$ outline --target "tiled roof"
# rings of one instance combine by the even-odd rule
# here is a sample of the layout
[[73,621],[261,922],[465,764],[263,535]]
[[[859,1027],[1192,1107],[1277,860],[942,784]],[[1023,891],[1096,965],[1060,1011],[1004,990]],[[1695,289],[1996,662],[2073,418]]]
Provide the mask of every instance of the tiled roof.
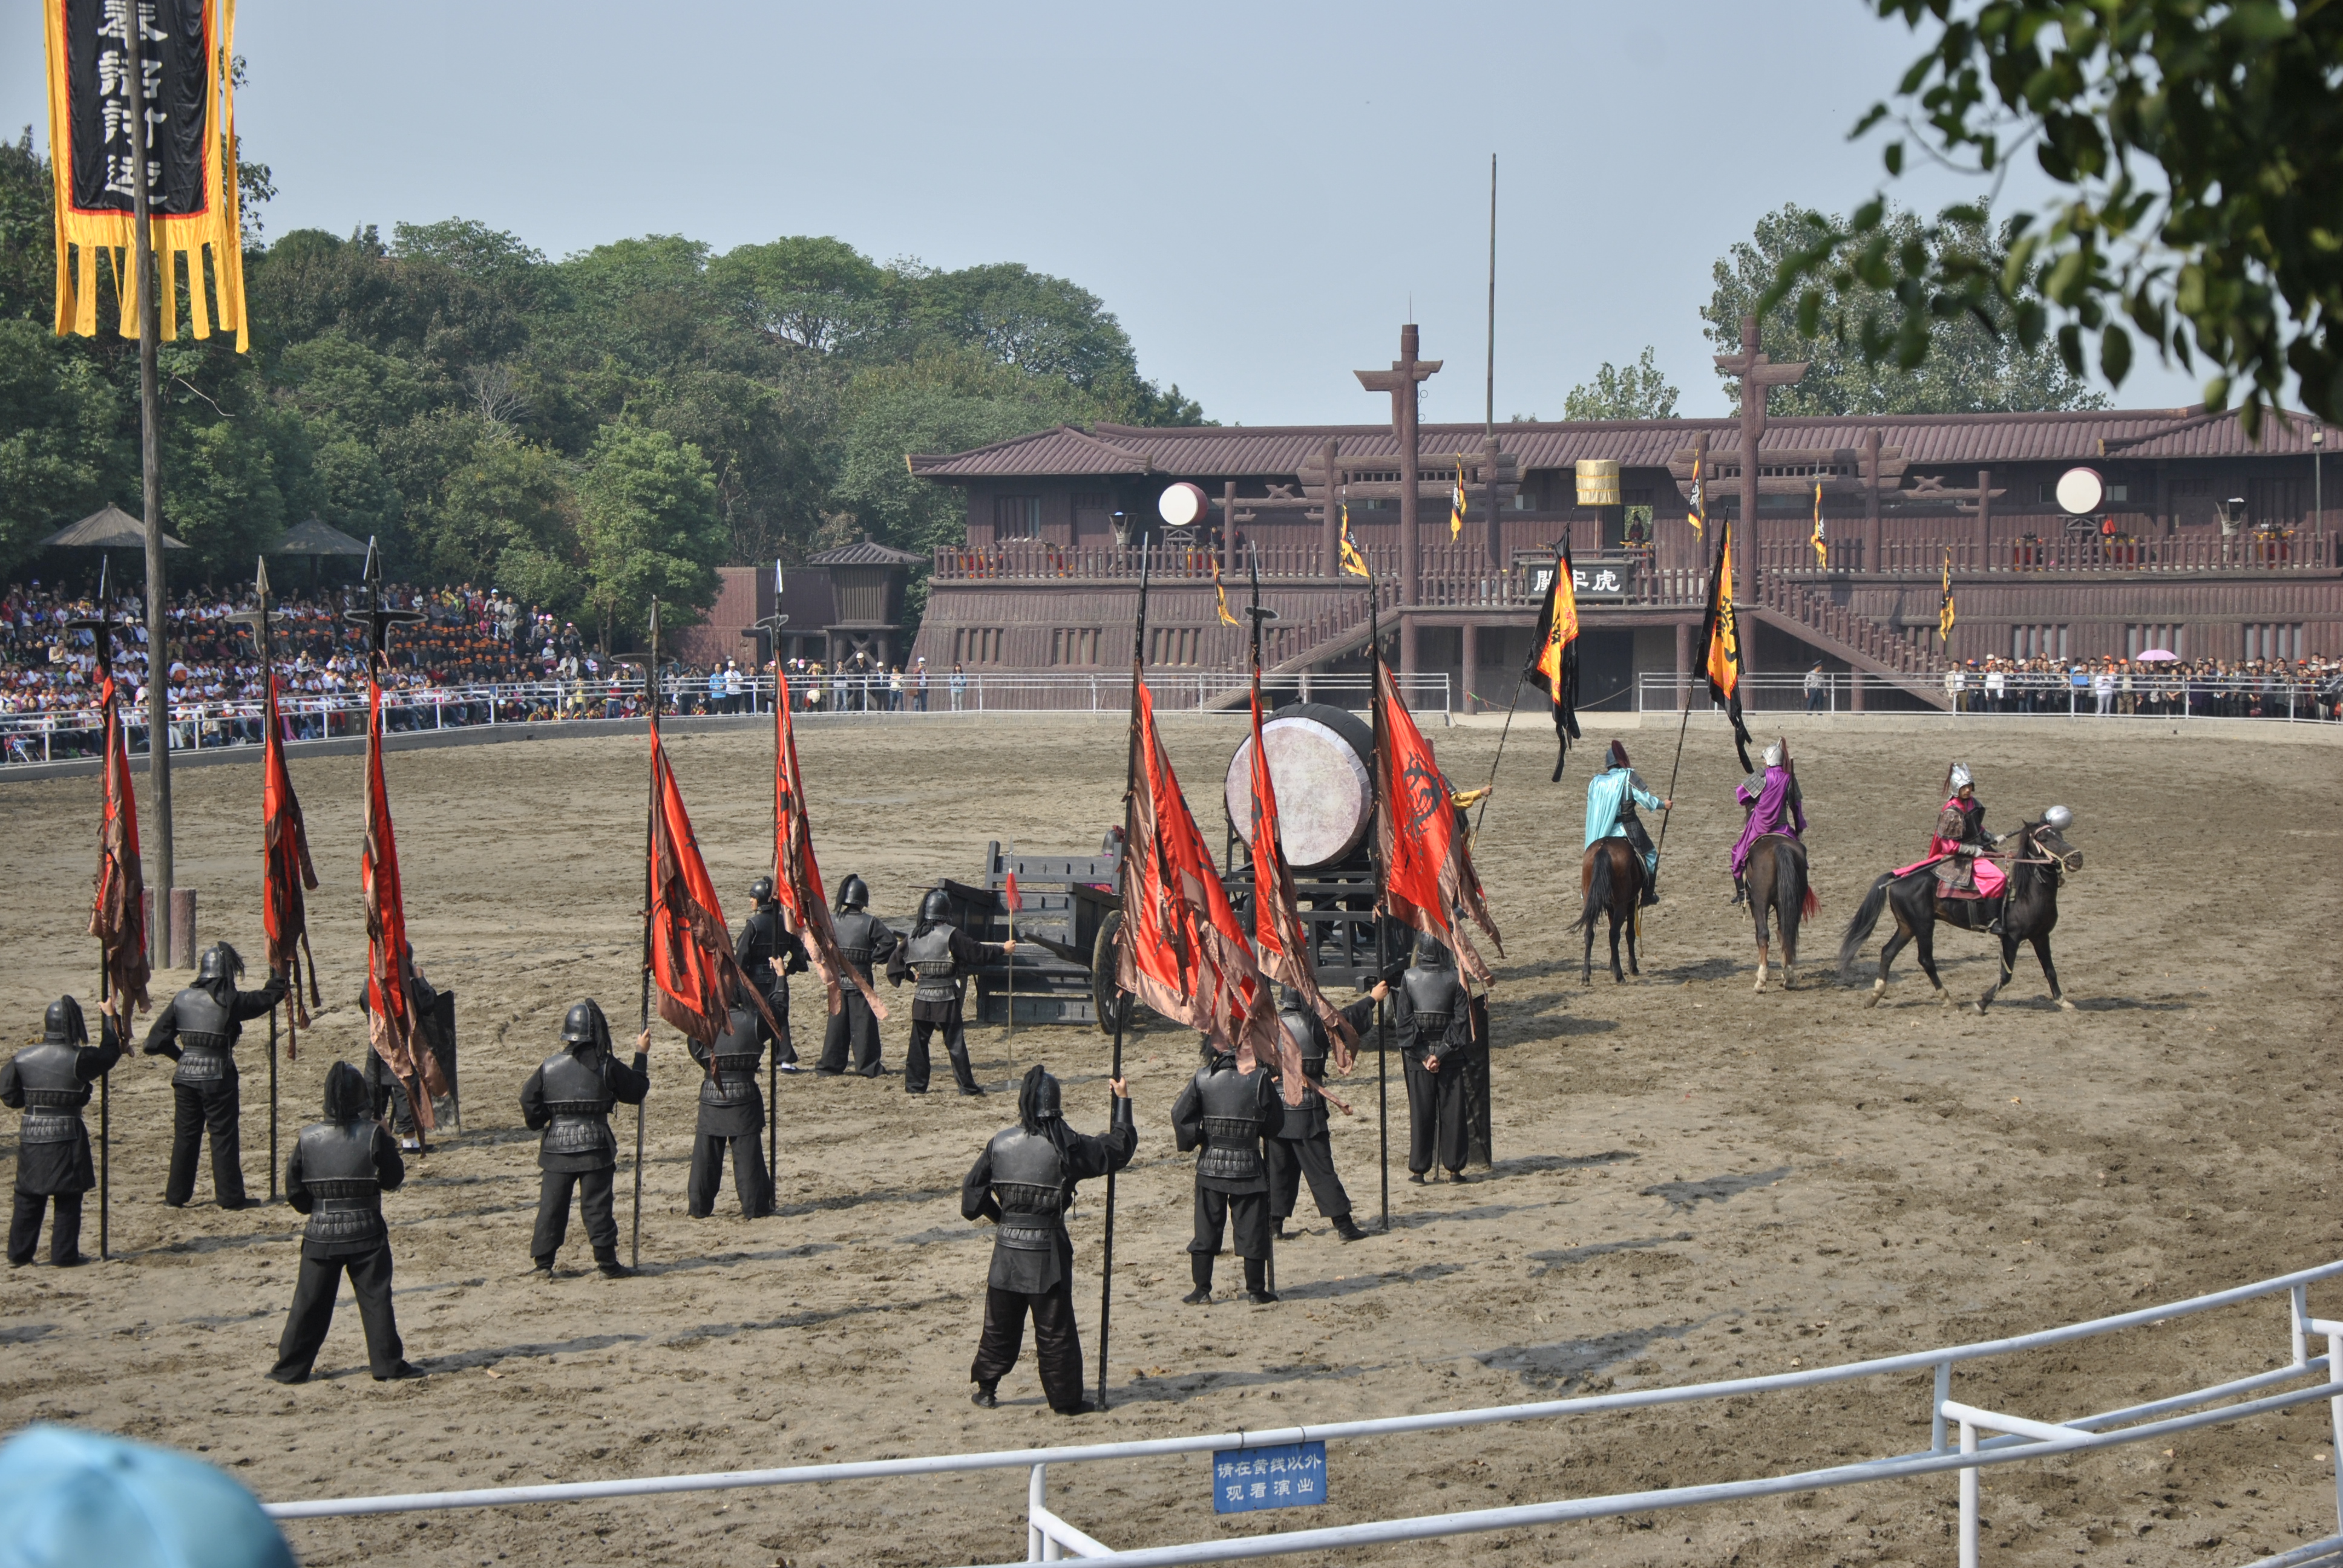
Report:
[[924,555],[905,551],[876,542],[866,536],[860,541],[808,557],[808,565],[821,567],[854,567],[903,565],[927,562],[930,558]]
[[[1770,418],[1760,448],[1859,448],[1872,430],[1916,466],[2308,454],[2315,421],[2266,418],[2258,442],[2247,439],[2237,410],[2207,415],[2201,407],[2050,413]],[[1202,479],[1294,475],[1332,438],[1347,457],[1396,456],[1397,440],[1388,426],[1131,427],[1102,423],[1085,429],[1067,425],[960,454],[910,457],[912,474],[942,480],[1156,474],[1164,477]],[[1660,467],[1704,430],[1714,450],[1732,450],[1739,442],[1738,420],[1727,418],[1605,422],[1517,422],[1497,426],[1497,439],[1524,470],[1566,468],[1581,458],[1614,458],[1629,467]],[[1425,454],[1478,449],[1483,435],[1479,425],[1424,425],[1419,449]]]

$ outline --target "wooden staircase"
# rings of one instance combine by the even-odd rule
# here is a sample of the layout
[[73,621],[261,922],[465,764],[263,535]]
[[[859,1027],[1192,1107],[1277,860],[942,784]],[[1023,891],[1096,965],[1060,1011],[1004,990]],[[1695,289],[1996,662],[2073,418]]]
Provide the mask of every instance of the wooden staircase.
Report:
[[1758,619],[1844,660],[1852,668],[1882,678],[1892,687],[1940,709],[1949,709],[1941,668],[1881,622],[1837,605],[1810,584],[1775,572],[1763,575],[1758,600],[1745,608]]

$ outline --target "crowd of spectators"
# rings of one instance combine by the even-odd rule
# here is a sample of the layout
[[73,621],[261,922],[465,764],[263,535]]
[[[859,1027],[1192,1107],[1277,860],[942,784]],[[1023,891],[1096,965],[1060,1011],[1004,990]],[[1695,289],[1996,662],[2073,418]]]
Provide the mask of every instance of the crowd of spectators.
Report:
[[2343,697],[2343,660],[2325,658],[2247,660],[1987,658],[1954,666],[1945,673],[1945,691],[1958,711],[1979,713],[2337,719]]

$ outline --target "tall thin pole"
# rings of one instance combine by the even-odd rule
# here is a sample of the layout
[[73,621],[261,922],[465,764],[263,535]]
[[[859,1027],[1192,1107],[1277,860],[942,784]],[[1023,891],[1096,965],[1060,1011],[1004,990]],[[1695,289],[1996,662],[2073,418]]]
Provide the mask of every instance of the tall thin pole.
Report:
[[1493,436],[1493,355],[1496,280],[1497,156],[1493,151],[1491,165],[1487,309],[1487,364],[1484,395],[1484,438]]
[[160,515],[159,397],[157,352],[160,327],[150,220],[149,125],[143,65],[143,29],[134,22],[125,28],[130,106],[136,285],[139,343],[142,476],[148,639],[147,646],[150,819],[155,829],[156,921],[149,934],[151,960],[157,969],[168,963],[171,891],[175,884],[169,751],[168,657],[165,570]]
[[[99,1189],[100,1192],[99,1246],[101,1261],[109,1261],[110,1179],[110,1080],[111,1067],[100,1079]],[[102,1004],[110,998],[110,976],[102,952],[99,974],[99,997]],[[118,1042],[126,1043],[128,1025],[126,1020],[118,1031]],[[109,749],[109,766],[113,737],[109,734],[106,743]],[[102,1010],[101,1030],[105,1027]]]
[[[1371,782],[1376,810],[1382,809],[1383,754],[1383,711],[1381,686],[1383,665],[1380,643],[1378,585],[1370,578],[1370,708],[1373,736]],[[1377,1000],[1377,1030],[1379,1164],[1383,1232],[1390,1231],[1389,1119],[1387,1060],[1388,1055],[1388,1024],[1384,1002]],[[1377,827],[1373,861],[1376,887],[1374,930],[1375,980],[1382,982],[1385,966],[1383,907],[1385,872],[1380,848],[1381,826]]]
[[[654,822],[659,807],[658,725],[659,710],[658,643],[658,600],[651,598],[649,627],[649,656],[647,681],[647,720],[653,745],[654,765],[651,773],[646,819],[645,884],[639,1030],[649,1031],[650,1010],[651,932],[653,893],[651,858]],[[630,1269],[639,1267],[640,1210],[645,1139],[645,1101],[638,1100],[632,1192]]]
[[[1143,675],[1150,560],[1147,545],[1142,541],[1139,598],[1135,622],[1126,773],[1125,816],[1121,857],[1115,870],[1118,892],[1127,889],[1133,819],[1139,740],[1139,709]],[[1108,1171],[1104,1218],[1098,1401],[1101,1411],[1107,1407],[1115,1205],[1117,1187],[1115,1169]],[[1118,990],[1110,1004],[1114,1008],[1111,1079],[1121,1079],[1123,1038],[1133,999]],[[1126,940],[1127,923],[1118,928],[1118,940]],[[1110,1129],[1116,1104],[1110,1091]]]

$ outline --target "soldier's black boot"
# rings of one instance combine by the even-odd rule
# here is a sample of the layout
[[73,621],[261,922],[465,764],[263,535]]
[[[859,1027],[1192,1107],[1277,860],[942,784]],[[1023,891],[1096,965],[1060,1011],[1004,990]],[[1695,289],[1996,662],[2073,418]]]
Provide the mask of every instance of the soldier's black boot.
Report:
[[1212,1256],[1202,1254],[1191,1254],[1192,1274],[1194,1289],[1182,1300],[1187,1304],[1204,1304],[1210,1302],[1214,1263]]
[[988,1409],[996,1408],[998,1404],[997,1392],[997,1380],[987,1382],[980,1382],[971,1396],[971,1402],[978,1407]]
[[1364,1239],[1365,1233],[1355,1222],[1351,1215],[1346,1214],[1334,1218],[1332,1224],[1342,1241],[1348,1242]]
[[618,1261],[616,1248],[595,1248],[597,1266],[599,1271],[607,1277],[617,1279],[631,1277],[635,1271]]
[[1248,1259],[1243,1262],[1248,1300],[1255,1304],[1268,1304],[1277,1302],[1280,1298],[1267,1288],[1267,1261],[1263,1259]]

